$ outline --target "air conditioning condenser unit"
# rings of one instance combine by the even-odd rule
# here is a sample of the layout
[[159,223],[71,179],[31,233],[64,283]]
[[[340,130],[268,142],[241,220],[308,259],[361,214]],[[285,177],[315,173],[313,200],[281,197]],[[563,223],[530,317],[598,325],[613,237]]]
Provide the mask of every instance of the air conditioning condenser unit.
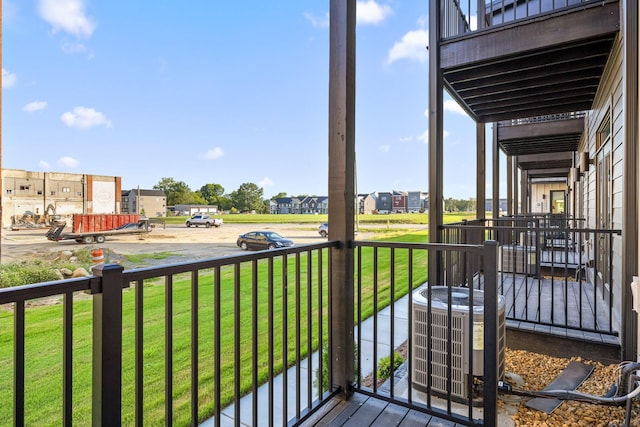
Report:
[[[482,377],[484,372],[484,291],[473,289],[473,300],[471,304],[469,288],[453,287],[450,292],[447,286],[436,286],[431,288],[431,324],[429,329],[428,319],[429,311],[429,288],[423,288],[414,292],[412,307],[412,381],[415,388],[422,391],[431,391],[437,394],[447,395],[449,386],[448,351],[451,340],[451,393],[454,398],[465,400],[469,399],[468,384],[475,377]],[[503,296],[498,296],[498,379],[502,379],[504,372],[504,358],[506,343],[505,329],[506,325],[505,303]],[[448,308],[451,304],[451,324],[449,324]],[[474,315],[470,326],[469,316]]]

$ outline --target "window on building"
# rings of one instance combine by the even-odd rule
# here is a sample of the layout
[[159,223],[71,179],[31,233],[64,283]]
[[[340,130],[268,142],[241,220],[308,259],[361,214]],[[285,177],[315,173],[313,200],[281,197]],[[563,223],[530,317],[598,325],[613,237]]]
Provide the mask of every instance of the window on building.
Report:
[[20,190],[23,191],[28,191],[30,188],[30,186],[28,185],[20,185]]
[[6,189],[6,194],[10,194],[8,195],[12,194],[12,189]]
[[56,192],[57,191],[54,190],[50,191],[50,195],[53,196],[57,195],[56,194]]
[[69,187],[62,187],[62,192],[65,193],[69,193],[71,192],[71,188]]

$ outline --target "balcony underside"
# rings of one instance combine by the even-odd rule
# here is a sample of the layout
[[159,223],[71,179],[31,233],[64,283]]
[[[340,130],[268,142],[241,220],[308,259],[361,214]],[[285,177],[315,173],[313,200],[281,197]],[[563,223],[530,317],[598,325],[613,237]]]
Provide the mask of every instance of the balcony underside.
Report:
[[517,157],[518,167],[523,170],[527,170],[530,176],[537,177],[567,177],[573,161],[573,153],[577,150],[584,128],[584,117],[569,117],[556,120],[542,120],[520,123],[502,122],[498,124],[497,136],[499,145],[505,154]]
[[463,36],[441,41],[441,66],[448,91],[477,122],[491,122],[590,109],[614,41],[620,29],[619,1],[615,0],[605,0],[558,12],[470,33]]
[[577,150],[584,127],[584,117],[539,121],[509,125],[498,124],[498,142],[503,151],[508,155],[514,156],[556,152],[572,152]]

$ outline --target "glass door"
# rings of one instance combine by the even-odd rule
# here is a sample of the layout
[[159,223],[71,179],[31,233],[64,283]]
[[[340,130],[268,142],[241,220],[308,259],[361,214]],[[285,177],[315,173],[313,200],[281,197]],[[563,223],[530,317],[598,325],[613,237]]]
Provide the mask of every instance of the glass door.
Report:
[[551,202],[550,204],[551,214],[560,214],[565,215],[565,190],[552,190],[550,193],[550,198]]

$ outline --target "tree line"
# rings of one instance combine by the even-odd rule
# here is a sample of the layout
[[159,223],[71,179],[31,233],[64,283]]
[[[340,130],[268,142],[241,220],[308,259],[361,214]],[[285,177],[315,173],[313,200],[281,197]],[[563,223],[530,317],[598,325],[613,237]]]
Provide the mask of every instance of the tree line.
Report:
[[[173,178],[169,177],[164,177],[152,188],[156,190],[161,190],[166,194],[168,206],[183,205],[208,205],[217,206],[219,210],[234,212],[243,212],[270,213],[270,200],[282,197],[286,197],[286,193],[280,193],[274,196],[270,199],[264,199],[263,189],[254,183],[244,183],[236,190],[226,194],[223,185],[215,183],[204,184],[200,189],[193,191],[184,181],[177,181]],[[297,197],[306,197],[306,195],[301,195]]]
[[468,212],[475,211],[476,207],[476,199],[472,198],[467,200],[449,198],[444,200],[444,207],[445,211],[452,212]]

